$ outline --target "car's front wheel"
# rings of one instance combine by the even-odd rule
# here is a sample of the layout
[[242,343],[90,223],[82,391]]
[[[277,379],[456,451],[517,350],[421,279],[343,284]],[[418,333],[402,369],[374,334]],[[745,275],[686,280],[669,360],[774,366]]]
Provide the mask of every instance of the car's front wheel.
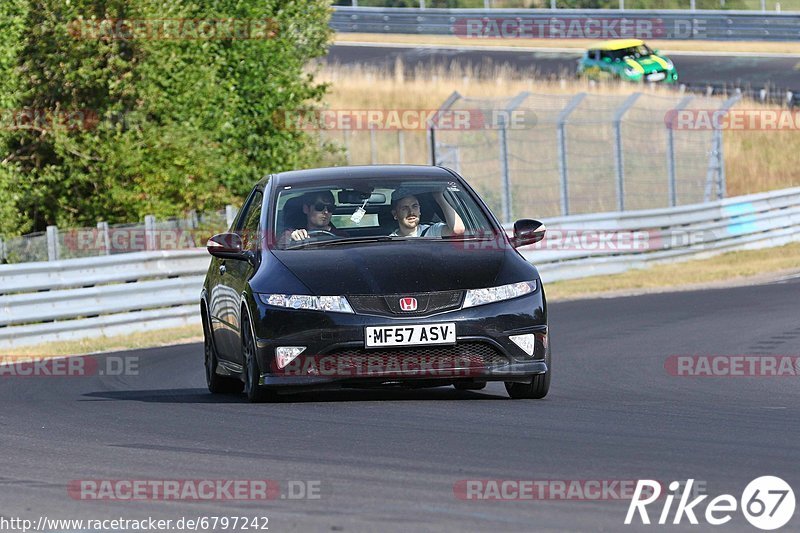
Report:
[[244,391],[249,401],[255,403],[267,401],[274,399],[274,393],[266,390],[260,385],[260,377],[261,373],[256,354],[256,347],[247,315],[243,313],[241,327],[242,352],[243,368]]
[[548,346],[545,357],[548,369],[545,373],[533,375],[530,382],[525,383],[509,382],[505,382],[506,391],[512,399],[542,399],[548,394],[550,385],[552,370],[551,353],[550,346]]
[[204,319],[203,323],[204,343],[205,374],[208,389],[213,394],[236,393],[242,392],[243,384],[239,379],[222,376],[216,373],[216,368],[218,363],[216,351],[210,332],[208,325]]

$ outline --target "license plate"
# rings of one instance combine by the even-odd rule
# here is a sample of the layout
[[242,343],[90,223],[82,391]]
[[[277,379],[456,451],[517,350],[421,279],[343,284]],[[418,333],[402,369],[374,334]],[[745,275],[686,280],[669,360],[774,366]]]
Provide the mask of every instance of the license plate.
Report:
[[445,323],[443,324],[411,325],[372,327],[365,327],[365,346],[369,348],[393,346],[436,345],[456,344],[455,323]]
[[665,77],[665,73],[663,72],[657,72],[659,73],[654,73],[647,76],[647,80],[650,81],[659,81],[664,79]]

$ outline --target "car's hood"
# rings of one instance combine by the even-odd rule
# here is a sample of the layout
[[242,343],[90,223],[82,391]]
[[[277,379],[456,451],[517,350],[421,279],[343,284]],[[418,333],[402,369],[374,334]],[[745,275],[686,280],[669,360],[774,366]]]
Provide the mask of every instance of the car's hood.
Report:
[[515,252],[508,250],[489,250],[465,249],[467,243],[441,242],[401,241],[294,250],[272,250],[275,257],[293,273],[301,282],[318,295],[391,294],[424,292],[487,287],[495,285],[507,254]]
[[641,69],[643,74],[648,74],[662,71],[669,70],[669,61],[666,59],[656,55],[649,55],[651,56],[642,57],[638,59],[630,58],[631,57],[625,59],[626,65],[637,70]]

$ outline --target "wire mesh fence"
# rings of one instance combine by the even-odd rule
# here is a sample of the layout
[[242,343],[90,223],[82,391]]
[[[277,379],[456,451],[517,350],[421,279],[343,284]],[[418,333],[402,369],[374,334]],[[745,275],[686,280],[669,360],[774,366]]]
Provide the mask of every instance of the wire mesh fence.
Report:
[[454,92],[429,121],[429,131],[382,128],[323,132],[331,139],[343,144],[349,164],[406,163],[443,165],[463,174],[505,223],[521,217],[543,217],[600,212],[658,208],[711,201],[725,196],[725,180],[720,129],[676,123],[677,113],[686,112],[691,117],[727,111],[740,97],[723,98],[681,94],[672,97],[643,93],[627,95],[574,94],[548,95],[524,92],[512,97],[497,99],[469,98]]
[[146,216],[144,222],[111,224],[100,222],[94,227],[61,229],[50,225],[45,232],[39,232],[11,238],[0,238],[0,263],[21,263],[102,256],[144,251],[186,249],[204,246],[209,237],[228,228],[236,214],[236,208],[229,206],[224,210],[199,214],[191,211],[185,218],[173,218],[158,220],[152,215]]

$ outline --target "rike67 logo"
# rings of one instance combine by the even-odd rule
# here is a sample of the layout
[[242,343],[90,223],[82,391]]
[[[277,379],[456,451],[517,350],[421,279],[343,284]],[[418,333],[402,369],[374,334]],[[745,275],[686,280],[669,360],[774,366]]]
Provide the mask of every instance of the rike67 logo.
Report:
[[[761,530],[775,530],[787,524],[794,514],[796,502],[793,490],[783,479],[773,476],[762,476],[751,481],[745,488],[739,500],[729,494],[718,495],[706,503],[704,514],[700,512],[700,504],[709,496],[704,494],[690,500],[694,479],[689,479],[685,484],[677,481],[671,482],[656,523],[662,525],[669,523],[674,499],[679,500],[670,524],[679,525],[684,517],[693,525],[699,525],[698,515],[711,525],[722,525],[728,523],[739,506],[743,515],[750,524]],[[638,480],[624,523],[630,526],[637,514],[642,524],[652,524],[647,507],[661,498],[662,494],[661,484],[654,480]]]

